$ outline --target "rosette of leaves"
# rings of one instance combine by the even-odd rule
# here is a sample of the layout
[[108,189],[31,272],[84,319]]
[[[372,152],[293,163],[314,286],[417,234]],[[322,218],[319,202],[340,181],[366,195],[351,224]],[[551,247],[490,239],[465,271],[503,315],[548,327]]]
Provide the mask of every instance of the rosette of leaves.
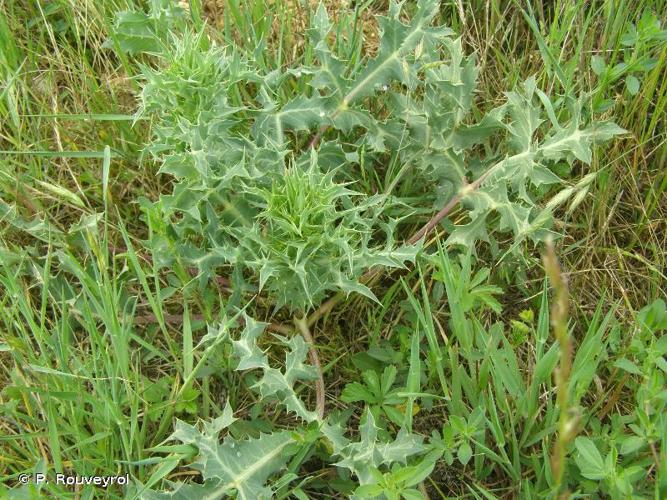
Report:
[[[273,70],[259,67],[252,54],[235,47],[219,48],[203,35],[189,31],[158,33],[162,49],[157,66],[145,66],[141,113],[154,117],[154,139],[149,149],[161,163],[160,172],[175,177],[173,192],[161,198],[159,206],[172,231],[171,244],[206,279],[218,274],[220,265],[234,265],[237,274],[249,269],[260,284],[276,295],[276,301],[296,309],[315,306],[330,289],[370,293],[358,280],[362,254],[383,261],[377,250],[397,251],[411,258],[397,243],[416,222],[413,215],[451,204],[461,204],[469,217],[453,227],[447,243],[472,246],[482,239],[497,248],[498,235],[512,234],[516,242],[541,239],[549,226],[554,208],[574,197],[573,205],[585,194],[588,184],[555,188],[565,183],[556,173],[558,165],[593,161],[592,144],[623,132],[616,124],[591,122],[582,111],[588,99],[553,99],[539,89],[533,77],[505,95],[505,102],[483,115],[474,105],[479,68],[474,57],[466,55],[451,29],[437,25],[439,1],[419,0],[413,18],[406,22],[402,3],[390,2],[388,15],[379,17],[381,36],[377,56],[353,64],[330,46],[330,35],[336,28],[320,4],[307,31],[315,62],[308,66]],[[316,150],[319,158],[307,177],[330,179],[304,195],[303,202],[311,204],[320,188],[335,200],[335,211],[312,210],[309,217],[333,217],[336,222],[287,230],[275,217],[284,217],[288,206],[297,214],[299,207],[283,202],[288,182],[282,174],[295,166],[312,163],[308,149]],[[328,193],[325,184],[358,179],[356,163],[361,163],[379,182],[366,184],[359,195]],[[366,208],[383,196],[400,203],[378,203],[376,211],[352,210],[352,198]],[[382,222],[386,231],[382,244],[372,244],[370,227]],[[312,239],[316,229],[326,231],[318,247]],[[117,29],[120,39],[127,30],[120,18]],[[548,194],[557,193],[545,204],[540,202]],[[351,253],[343,267],[342,251]],[[296,275],[287,281],[288,270]],[[323,172],[336,171],[330,178]]]
[[292,309],[304,311],[317,304],[331,291],[359,292],[374,299],[372,292],[357,281],[364,269],[374,262],[371,240],[373,218],[366,213],[379,209],[379,198],[369,199],[334,180],[335,171],[321,173],[313,153],[313,160],[307,170],[294,166],[286,170],[284,175],[276,178],[270,187],[251,189],[261,209],[250,228],[242,227],[231,230],[243,250],[244,264],[258,275],[260,289],[266,289],[275,300],[278,307],[286,305]]

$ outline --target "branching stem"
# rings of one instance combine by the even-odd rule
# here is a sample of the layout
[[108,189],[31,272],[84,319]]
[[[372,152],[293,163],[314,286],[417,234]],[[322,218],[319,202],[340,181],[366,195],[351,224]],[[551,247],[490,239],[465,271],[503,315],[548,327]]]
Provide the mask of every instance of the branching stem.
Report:
[[[466,186],[462,191],[457,194],[418,231],[411,236],[406,242],[410,245],[414,245],[422,238],[426,236],[430,231],[460,203],[464,196],[477,189],[486,176],[482,176],[475,182]],[[307,321],[307,326],[312,327],[322,317],[332,310],[332,309],[347,296],[343,293],[339,292],[325,302],[316,310],[310,315]],[[375,267],[368,270],[360,279],[361,284],[368,284],[379,275],[381,271],[381,267]]]
[[[437,226],[439,222],[451,212],[465,198],[481,187],[484,182],[507,162],[513,162],[521,160],[528,153],[522,152],[499,161],[493,165],[474,181],[470,183],[464,183],[458,193],[452,197],[446,205],[439,211],[420,229],[407,240],[407,244],[411,245],[415,244]],[[308,318],[308,326],[312,326],[323,316],[329,312],[340,302],[345,298],[345,294],[339,292],[324,303]],[[381,268],[377,267],[368,270],[360,279],[360,283],[367,284],[381,272]],[[319,131],[311,143],[312,148],[316,143],[316,139],[319,140]]]

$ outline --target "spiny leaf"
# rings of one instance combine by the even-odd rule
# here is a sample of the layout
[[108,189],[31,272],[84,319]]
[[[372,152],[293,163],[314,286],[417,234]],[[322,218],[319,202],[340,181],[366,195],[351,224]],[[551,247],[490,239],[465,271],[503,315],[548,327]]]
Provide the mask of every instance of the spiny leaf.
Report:
[[266,324],[257,322],[251,318],[245,315],[245,326],[241,333],[239,340],[232,340],[235,355],[238,359],[239,363],[236,369],[240,371],[254,369],[260,369],[263,373],[262,377],[252,386],[266,400],[276,400],[289,411],[294,413],[305,421],[310,422],[318,419],[317,414],[307,409],[304,403],[296,393],[294,387],[295,383],[300,380],[313,380],[317,378],[317,372],[314,367],[304,363],[308,355],[308,347],[302,337],[296,336],[289,339],[280,336],[276,336],[288,350],[286,355],[284,372],[269,365],[268,358],[257,345],[257,340],[264,331]]
[[265,330],[267,324],[259,322],[244,314],[244,320],[245,326],[240,336],[239,340],[232,340],[232,344],[234,349],[234,354],[239,360],[236,370],[244,370],[268,367],[268,358],[264,353],[257,345],[257,340]]
[[131,55],[143,53],[162,54],[168,47],[168,38],[171,31],[177,31],[185,28],[186,13],[181,6],[168,0],[152,0],[148,13],[140,11],[126,11],[120,12],[116,15],[113,38],[105,42],[105,48],[113,47],[116,41],[120,50]]
[[343,459],[335,464],[340,467],[344,467],[355,473],[361,484],[369,484],[375,482],[371,471],[382,466],[390,466],[394,463],[401,463],[405,464],[408,457],[422,452],[425,450],[421,437],[401,430],[393,442],[378,442],[378,430],[372,413],[367,409],[364,414],[359,431],[360,440],[356,442],[350,442],[344,438],[336,427],[329,427],[323,431],[334,445],[334,453]]
[[165,496],[169,497],[184,498],[183,494],[196,494],[205,495],[197,498],[222,498],[235,492],[237,498],[247,500],[272,497],[272,492],[266,485],[268,478],[283,469],[291,454],[288,445],[294,441],[289,432],[278,432],[271,434],[262,434],[257,439],[236,440],[228,435],[221,444],[211,432],[220,427],[219,423],[210,425],[204,433],[200,433],[193,427],[179,421],[173,437],[184,443],[196,446],[199,451],[197,459],[191,466],[200,471],[205,481],[204,485],[196,487],[180,487]]
[[[250,270],[261,291],[266,291],[278,306],[304,312],[317,306],[330,292],[356,292],[374,300],[374,293],[358,280],[371,265],[399,267],[414,260],[416,248],[397,248],[399,225],[394,223],[383,241],[379,236],[397,212],[410,217],[458,200],[468,212],[468,221],[453,230],[447,243],[474,246],[480,239],[495,244],[494,232],[512,233],[514,251],[524,239],[540,240],[551,225],[554,207],[579,193],[573,208],[586,192],[566,187],[559,193],[544,188],[562,182],[552,168],[560,161],[592,161],[592,145],[624,132],[613,123],[596,123],[582,113],[586,99],[552,99],[539,89],[533,76],[506,94],[506,103],[485,113],[473,109],[479,67],[450,29],[435,25],[439,1],[418,0],[415,16],[406,21],[402,2],[391,1],[388,15],[379,19],[381,34],[377,55],[352,66],[329,47],[329,37],[335,29],[323,4],[314,13],[307,35],[316,61],[308,67],[277,69],[261,67],[241,50],[216,47],[203,33],[177,29],[164,41],[166,54],[161,67],[145,67],[141,113],[156,117],[154,141],[149,149],[161,163],[160,172],[176,177],[172,193],[161,197],[159,205],[166,226],[173,230],[173,248],[199,269],[201,282],[215,277],[218,266],[234,266],[238,275]],[[379,178],[386,175],[384,197],[371,191],[369,182],[357,193],[339,179],[355,179],[353,162]],[[304,138],[314,133],[327,136],[319,151],[303,152]],[[306,92],[285,99],[294,80],[306,79]],[[397,192],[411,200],[409,206],[396,203]],[[539,207],[544,195],[555,193],[552,203]],[[385,171],[387,151],[397,164]],[[166,237],[159,234],[156,246],[163,248]]]
[[393,1],[389,17],[380,17],[382,36],[378,55],[350,82],[339,107],[344,109],[358,99],[373,93],[380,87],[389,83],[391,79],[396,79],[408,84],[416,79],[415,71],[405,57],[421,43],[427,43],[438,37],[448,36],[454,32],[446,28],[429,28],[429,25],[437,13],[439,4],[436,0],[419,0],[418,5],[418,10],[410,25],[405,25],[399,19],[400,7]]
[[329,111],[325,100],[320,97],[309,97],[299,96],[285,105],[278,111],[274,109],[269,109],[257,117],[253,126],[253,134],[260,143],[269,137],[277,146],[285,142],[284,131],[288,129],[294,131],[304,131],[328,123]]

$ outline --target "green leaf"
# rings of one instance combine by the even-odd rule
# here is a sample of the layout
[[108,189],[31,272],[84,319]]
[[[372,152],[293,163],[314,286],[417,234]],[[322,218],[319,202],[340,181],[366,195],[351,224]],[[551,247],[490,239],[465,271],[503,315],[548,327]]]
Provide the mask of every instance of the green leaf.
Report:
[[196,465],[202,472],[205,479],[215,478],[224,480],[231,488],[236,490],[240,498],[257,498],[268,490],[264,486],[268,477],[283,468],[289,459],[290,454],[287,446],[293,442],[290,432],[278,432],[269,435],[265,434],[256,439],[250,439],[239,441],[228,438],[221,444],[210,448],[205,446],[200,448],[200,456]]
[[236,441],[229,436],[221,443],[208,434],[199,434],[181,422],[182,429],[175,433],[176,438],[185,443],[195,445],[199,450],[199,454],[192,467],[200,471],[206,482],[206,491],[215,491],[218,498],[235,491],[239,499],[271,498],[271,490],[265,485],[268,478],[284,468],[291,454],[289,446],[293,441],[290,432],[278,432],[271,434],[262,434],[259,438]]
[[300,380],[316,380],[318,371],[313,367],[304,363],[308,355],[308,347],[302,337],[294,336],[289,339],[279,336],[275,336],[288,350],[285,357],[285,371],[269,366],[268,358],[258,346],[257,341],[264,331],[267,325],[256,321],[252,318],[244,314],[244,321],[245,325],[238,340],[231,340],[238,362],[237,371],[260,369],[263,373],[262,377],[251,387],[267,400],[275,399],[289,411],[293,412],[305,421],[310,422],[319,419],[314,411],[309,411],[294,389],[295,383]]
[[575,441],[575,445],[578,452],[576,456],[575,460],[583,476],[589,479],[598,480],[604,479],[607,475],[605,464],[603,459],[595,445],[590,439],[583,437],[578,437]]
[[357,487],[354,492],[356,497],[361,498],[374,498],[378,497],[383,494],[384,488],[377,484],[367,484]]
[[271,111],[260,114],[256,119],[253,128],[253,134],[261,145],[265,138],[269,138],[277,145],[281,145],[284,141],[284,130],[300,131],[307,130],[317,126],[321,126],[329,121],[330,113],[323,98],[319,97],[308,98],[303,96],[298,96],[277,111]]
[[623,370],[630,373],[637,375],[642,375],[643,373],[639,367],[634,363],[626,358],[621,358],[615,361],[614,366]]
[[591,144],[596,141],[607,140],[611,136],[624,133],[626,131],[613,124],[604,124],[597,126],[592,126],[586,129],[564,129],[550,137],[542,146],[540,151],[543,156],[551,160],[556,160],[567,158],[571,155],[577,159],[589,164],[592,160]]
[[466,441],[459,446],[457,453],[457,457],[459,461],[462,465],[466,465],[470,460],[472,456],[472,449],[469,443]]
[[633,75],[629,75],[626,79],[625,81],[626,87],[628,91],[632,96],[636,95],[639,91],[640,87],[640,83],[638,79],[634,76]]
[[410,25],[403,24],[399,19],[400,8],[394,3],[389,17],[380,17],[382,36],[378,54],[354,79],[345,90],[345,94],[339,107],[344,109],[358,99],[374,93],[384,85],[388,84],[392,78],[405,82],[415,78],[410,65],[405,58],[409,52],[415,49],[419,44],[437,37],[448,36],[454,32],[446,28],[435,29],[427,27],[438,12],[438,2],[434,0],[419,0],[417,12]]
[[135,55],[143,53],[156,54],[163,54],[169,45],[169,36],[171,32],[177,32],[185,29],[186,12],[179,4],[166,0],[151,0],[149,13],[138,11],[125,11],[117,13],[111,38],[105,42],[105,48],[113,47],[116,42],[120,50],[130,55]]
[[380,402],[379,398],[378,398],[363,385],[357,382],[352,382],[354,383],[347,384],[343,390],[340,397],[341,401],[348,403],[363,401],[372,404],[376,404]]
[[402,468],[394,474],[394,479],[401,482],[404,487],[414,486],[425,480],[432,472],[436,464],[439,454],[436,452],[431,452],[416,465]]
[[378,440],[378,430],[372,413],[367,408],[362,419],[362,423],[359,430],[360,441],[346,443],[339,438],[335,438],[340,444],[335,449],[335,454],[343,458],[335,465],[348,469],[358,476],[360,484],[372,484],[376,482],[372,471],[381,466],[389,466],[395,463],[405,463],[408,457],[420,453],[425,450],[421,437],[401,430],[393,442],[383,442]]
[[268,324],[259,322],[244,314],[244,327],[238,340],[231,340],[235,355],[239,361],[236,370],[244,370],[268,367],[268,361],[267,357],[264,353],[257,345],[257,340],[262,334]]
[[620,453],[623,455],[631,454],[641,449],[646,443],[645,438],[638,436],[628,436],[621,440],[621,444]]
[[606,64],[604,60],[601,56],[595,55],[591,59],[591,68],[596,75],[599,76],[604,72],[606,68]]
[[425,498],[424,497],[420,491],[416,489],[406,489],[401,492],[401,495],[403,499],[408,500],[422,500]]

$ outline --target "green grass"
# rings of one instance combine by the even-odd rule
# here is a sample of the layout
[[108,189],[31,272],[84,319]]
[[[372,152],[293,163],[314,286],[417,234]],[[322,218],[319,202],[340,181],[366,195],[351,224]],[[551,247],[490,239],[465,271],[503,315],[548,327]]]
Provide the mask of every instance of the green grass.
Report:
[[[549,324],[549,302],[540,248],[522,247],[522,255],[496,260],[481,246],[470,271],[442,249],[443,225],[427,246],[432,256],[406,272],[386,273],[372,288],[380,304],[354,294],[310,326],[324,371],[327,406],[350,412],[350,429],[356,429],[365,404],[340,398],[347,384],[363,381],[361,372],[396,364],[404,395],[376,411],[410,413],[409,426],[426,437],[435,431],[448,451],[419,489],[433,498],[531,498],[552,479],[550,464],[556,434],[570,470],[590,448],[586,436],[606,455],[609,435],[622,450],[632,423],[648,444],[614,461],[620,471],[637,465],[647,472],[640,487],[657,499],[667,495],[667,420],[646,409],[664,397],[652,352],[664,331],[643,325],[640,310],[657,299],[667,298],[667,43],[640,49],[631,61],[649,53],[657,62],[639,74],[641,85],[635,96],[625,88],[625,77],[604,82],[590,68],[593,55],[620,63],[625,29],[645,12],[657,13],[665,26],[666,1],[518,2],[444,2],[440,21],[461,33],[466,49],[475,52],[482,68],[477,110],[487,110],[503,101],[503,92],[534,73],[539,85],[557,96],[586,91],[615,104],[603,113],[631,133],[596,150],[590,170],[578,164],[564,176],[573,184],[591,171],[598,174],[575,211],[559,213],[557,252],[569,284],[570,328],[574,349],[567,398],[574,411],[561,420],[555,393],[564,389],[552,377],[560,352]],[[163,232],[162,221],[141,211],[141,198],[154,200],[171,189],[171,182],[145,152],[152,124],[145,119],[135,122],[138,62],[105,47],[115,13],[139,1],[0,0],[0,492],[16,486],[19,473],[62,470],[77,475],[128,474],[146,487],[164,487],[163,479],[179,481],[199,478],[186,464],[189,452],[164,446],[176,418],[190,422],[220,416],[227,401],[243,421],[231,428],[237,437],[295,425],[293,420],[258,402],[243,376],[233,370],[229,349],[205,349],[198,343],[229,302],[241,299],[223,280],[202,290],[180,260],[168,271],[150,257],[149,236]],[[266,69],[310,63],[314,56],[302,34],[315,7],[306,1],[190,1],[191,18],[218,42],[254,54],[259,66]],[[366,1],[345,9],[337,2],[327,3],[340,22],[336,49],[355,65],[377,49],[377,27],[371,15],[386,11],[385,2]],[[315,451],[307,451],[291,465],[300,478],[278,490],[283,496],[345,497],[345,488],[326,484],[337,473]],[[118,498],[135,490],[63,487],[50,483],[40,493],[60,498]],[[290,319],[250,291],[243,299],[255,319],[286,324]],[[365,191],[390,184],[396,174],[391,163],[383,174],[361,168],[353,175]],[[284,102],[305,89],[302,80],[278,97]],[[279,363],[278,342],[268,336],[262,343]],[[305,384],[298,389],[315,408],[315,393]],[[576,426],[579,438],[564,436],[566,423]],[[458,223],[465,215],[459,208],[448,217]],[[475,274],[484,268],[490,275],[473,284]],[[485,427],[478,421],[477,408],[484,408]],[[503,293],[481,289],[492,283]]]

